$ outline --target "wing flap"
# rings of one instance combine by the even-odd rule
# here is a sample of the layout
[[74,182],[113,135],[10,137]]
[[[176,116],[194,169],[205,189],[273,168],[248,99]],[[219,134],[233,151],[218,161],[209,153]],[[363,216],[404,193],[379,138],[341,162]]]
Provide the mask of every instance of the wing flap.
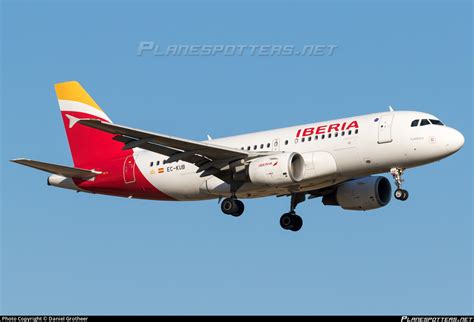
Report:
[[60,175],[65,177],[74,178],[84,179],[86,180],[96,176],[102,172],[91,170],[83,169],[49,163],[28,159],[20,158],[18,159],[14,159],[9,161],[16,163],[51,173]]

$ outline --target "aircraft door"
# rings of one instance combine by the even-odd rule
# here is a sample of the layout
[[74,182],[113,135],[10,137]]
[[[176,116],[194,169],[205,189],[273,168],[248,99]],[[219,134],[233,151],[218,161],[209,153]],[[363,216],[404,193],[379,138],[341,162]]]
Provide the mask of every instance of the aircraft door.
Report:
[[392,114],[385,114],[387,115],[382,115],[378,123],[378,142],[379,144],[392,142],[392,126],[394,115]]
[[125,159],[123,167],[123,174],[124,182],[127,184],[133,183],[136,181],[135,176],[135,161],[132,154]]

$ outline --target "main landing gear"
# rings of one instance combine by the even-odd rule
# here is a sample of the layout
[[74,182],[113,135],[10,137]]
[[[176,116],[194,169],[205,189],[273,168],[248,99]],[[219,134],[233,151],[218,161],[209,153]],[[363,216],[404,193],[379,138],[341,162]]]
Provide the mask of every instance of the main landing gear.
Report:
[[[290,211],[282,215],[280,219],[280,224],[283,229],[288,230],[294,231],[298,231],[302,228],[303,222],[302,218],[296,214],[295,209],[298,204],[306,200],[305,193],[296,193],[291,195],[291,200]],[[225,198],[221,203],[221,209],[224,214],[231,215],[235,217],[239,217],[244,211],[244,205],[242,201],[238,200],[236,196],[231,196],[233,197]]]
[[394,193],[394,197],[399,200],[403,201],[407,200],[409,196],[408,191],[405,190],[401,188],[402,183],[404,180],[402,179],[402,175],[404,171],[404,169],[400,168],[392,168],[390,171],[395,181],[395,183],[397,187],[396,191]]
[[295,213],[295,209],[297,205],[305,200],[305,193],[297,193],[291,195],[291,199],[290,212],[283,214],[280,219],[280,224],[283,229],[288,230],[294,231],[298,231],[302,228],[303,222],[301,217]]
[[231,215],[235,217],[241,216],[244,211],[245,207],[243,202],[239,200],[235,197],[231,197],[223,200],[221,204],[221,209],[224,214]]

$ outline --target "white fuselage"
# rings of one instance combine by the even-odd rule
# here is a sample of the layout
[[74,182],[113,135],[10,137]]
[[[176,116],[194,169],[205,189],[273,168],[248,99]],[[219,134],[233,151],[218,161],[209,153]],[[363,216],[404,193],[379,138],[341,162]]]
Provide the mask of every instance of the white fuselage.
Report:
[[[252,133],[212,140],[212,144],[257,152],[299,152],[305,159],[305,179],[297,183],[279,186],[266,186],[247,183],[238,189],[237,196],[241,198],[251,198],[274,195],[280,195],[324,188],[350,179],[388,171],[392,168],[411,168],[439,160],[456,152],[464,144],[464,138],[457,130],[445,126],[432,124],[411,126],[413,120],[438,120],[432,115],[419,112],[396,111],[378,113],[298,126]],[[134,154],[136,164],[145,177],[159,190],[177,200],[196,200],[230,196],[230,186],[219,178],[212,176],[202,176],[195,165],[182,161],[163,163],[169,157],[135,147]]]

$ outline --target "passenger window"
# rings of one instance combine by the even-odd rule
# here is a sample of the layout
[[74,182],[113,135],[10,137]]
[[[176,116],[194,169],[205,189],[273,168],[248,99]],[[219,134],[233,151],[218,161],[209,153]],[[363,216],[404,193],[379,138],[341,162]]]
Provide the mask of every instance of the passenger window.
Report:
[[345,134],[345,132],[343,130],[341,133],[341,136],[344,136]]
[[304,142],[305,142],[305,138],[303,137],[301,141]]
[[249,146],[248,145],[247,150],[250,150],[252,148]]
[[418,118],[417,120],[412,121],[411,126],[412,127],[417,127],[419,122]]
[[156,164],[158,167],[160,165],[160,161],[157,161]]
[[352,130],[349,130],[348,133],[348,135],[351,135],[352,134]]
[[431,123],[426,119],[422,119],[420,125],[421,126],[429,125]]
[[150,167],[153,167],[154,162],[150,162]]
[[296,145],[298,143],[298,139],[296,138],[294,142]]
[[358,134],[359,130],[357,128],[355,131],[355,134]]
[[433,119],[428,120],[432,123],[430,124],[444,126],[444,124],[439,120]]
[[336,132],[335,135],[335,137],[338,137],[338,132]]
[[285,140],[285,145],[288,145],[288,140]]
[[331,138],[332,134],[330,132],[328,135],[328,138]]
[[308,142],[312,140],[312,139],[311,135],[309,138],[308,136]]
[[260,147],[260,149],[263,149],[264,145],[265,144],[261,144]]
[[318,136],[316,134],[315,139],[316,140],[318,140]]
[[271,143],[267,143],[267,148],[270,148],[271,145],[269,144]]
[[252,149],[256,150],[257,149],[257,145],[254,145],[254,148]]
[[324,133],[322,136],[321,134],[321,139],[324,139],[325,137]]

